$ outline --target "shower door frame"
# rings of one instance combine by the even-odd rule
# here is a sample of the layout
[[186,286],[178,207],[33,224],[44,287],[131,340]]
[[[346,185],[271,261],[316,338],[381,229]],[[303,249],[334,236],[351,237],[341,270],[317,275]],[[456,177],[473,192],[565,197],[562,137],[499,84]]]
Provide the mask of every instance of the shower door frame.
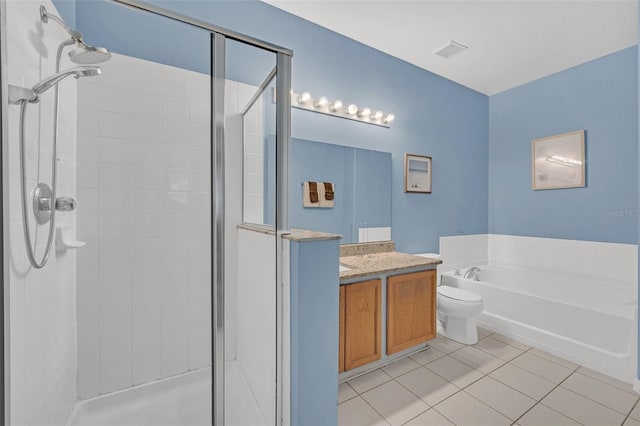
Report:
[[5,302],[9,301],[8,294],[9,272],[8,262],[5,256],[5,227],[8,221],[5,215],[5,207],[8,202],[7,180],[4,179],[4,163],[8,148],[8,139],[7,120],[5,108],[8,104],[8,97],[4,88],[7,87],[6,72],[6,0],[0,0],[0,120],[0,213],[1,217],[0,224],[0,280],[2,284],[0,291],[0,318],[2,322],[0,329],[0,362],[2,366],[0,370],[0,416],[3,425],[9,425],[8,409],[9,403],[9,379],[10,375],[9,366],[9,346],[5,344],[5,339],[9,334],[9,309],[5,309]]
[[[282,252],[282,234],[287,233],[288,223],[287,207],[288,203],[288,152],[290,139],[291,105],[291,64],[292,50],[160,7],[136,0],[111,0],[121,5],[157,15],[211,32],[211,173],[212,195],[211,199],[212,239],[212,393],[213,425],[224,426],[224,263],[225,259],[224,244],[224,113],[225,43],[227,39],[238,41],[276,54],[276,224],[276,311],[276,413],[276,424],[280,425],[283,421],[283,385],[283,351],[289,346],[284,343],[283,326],[283,290],[284,280]],[[7,353],[9,346],[5,341],[9,324],[9,310],[6,305],[8,288],[8,268],[5,250],[6,241],[4,232],[6,219],[3,208],[7,201],[6,180],[2,178],[6,169],[5,162],[8,137],[4,106],[8,105],[5,91],[6,83],[6,0],[0,0],[0,172],[0,213],[2,217],[0,224],[0,245],[2,290],[0,294],[0,317],[4,320],[0,332],[0,362],[3,368],[0,372],[0,416],[5,424],[9,424],[9,412],[8,408],[10,367]]]

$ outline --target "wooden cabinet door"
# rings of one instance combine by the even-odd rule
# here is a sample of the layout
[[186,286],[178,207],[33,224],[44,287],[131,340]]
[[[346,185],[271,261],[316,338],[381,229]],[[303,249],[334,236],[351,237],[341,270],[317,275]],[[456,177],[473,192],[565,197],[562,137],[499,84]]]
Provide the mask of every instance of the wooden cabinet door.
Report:
[[436,336],[436,271],[423,271],[414,273],[395,276],[387,278],[387,354],[392,354],[427,341]]
[[339,374],[345,371],[344,365],[345,357],[344,338],[345,340],[345,285],[340,286],[339,297]]
[[345,354],[344,369],[349,370],[361,366],[381,358],[381,280],[378,279],[345,285]]

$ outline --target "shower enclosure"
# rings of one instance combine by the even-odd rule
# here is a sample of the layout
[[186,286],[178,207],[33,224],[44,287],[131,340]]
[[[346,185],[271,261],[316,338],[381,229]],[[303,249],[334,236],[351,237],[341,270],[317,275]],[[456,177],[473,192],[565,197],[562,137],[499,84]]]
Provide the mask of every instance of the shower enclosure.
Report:
[[2,136],[2,232],[3,394],[1,400],[5,425],[266,425],[286,423],[287,336],[283,331],[283,263],[280,237],[287,226],[287,152],[290,133],[290,50],[206,23],[216,17],[217,2],[182,2],[183,14],[134,0],[76,2],[72,26],[65,20],[69,2],[0,0],[0,44]]

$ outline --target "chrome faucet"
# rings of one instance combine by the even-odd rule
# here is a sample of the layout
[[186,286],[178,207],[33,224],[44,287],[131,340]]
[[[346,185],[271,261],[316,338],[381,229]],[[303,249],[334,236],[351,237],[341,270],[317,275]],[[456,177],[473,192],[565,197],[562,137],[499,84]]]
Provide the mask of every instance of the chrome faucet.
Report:
[[464,278],[472,278],[477,281],[479,280],[478,273],[479,272],[481,271],[480,268],[476,267],[472,267],[466,271],[463,277]]

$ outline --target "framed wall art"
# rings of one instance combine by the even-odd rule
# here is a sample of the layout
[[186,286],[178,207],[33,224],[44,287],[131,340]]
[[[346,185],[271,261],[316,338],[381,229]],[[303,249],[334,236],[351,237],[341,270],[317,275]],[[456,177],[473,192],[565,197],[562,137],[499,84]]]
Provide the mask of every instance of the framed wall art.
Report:
[[405,153],[404,160],[405,158],[404,179],[405,192],[422,193],[431,193],[432,189],[432,157]]
[[586,183],[585,172],[585,131],[581,130],[532,140],[532,186],[533,190],[557,189],[585,187]]

